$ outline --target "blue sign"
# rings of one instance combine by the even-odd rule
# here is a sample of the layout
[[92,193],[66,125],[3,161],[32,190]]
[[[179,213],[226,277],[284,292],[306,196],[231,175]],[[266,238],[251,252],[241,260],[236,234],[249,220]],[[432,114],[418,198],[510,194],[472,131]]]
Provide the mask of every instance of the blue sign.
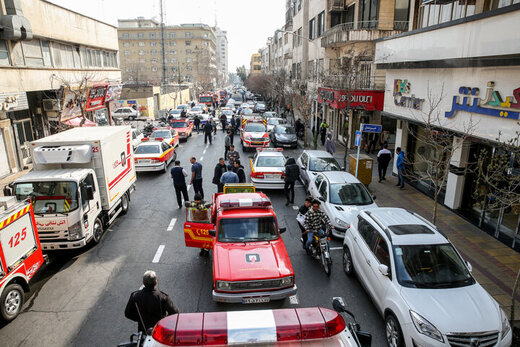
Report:
[[127,104],[136,104],[136,101],[134,100],[127,100]]
[[361,146],[361,138],[362,134],[361,131],[356,131],[355,140],[355,146]]
[[372,124],[363,124],[363,127],[362,132],[375,133],[381,133],[382,131],[382,125]]

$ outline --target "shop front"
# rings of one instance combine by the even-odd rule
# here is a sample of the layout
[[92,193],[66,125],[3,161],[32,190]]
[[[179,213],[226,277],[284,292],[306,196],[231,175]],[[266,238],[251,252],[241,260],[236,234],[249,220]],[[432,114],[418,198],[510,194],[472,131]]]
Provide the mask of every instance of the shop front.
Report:
[[26,92],[13,92],[9,93],[0,93],[0,159],[2,163],[7,163],[0,168],[0,178],[23,169],[24,165],[24,154],[27,150],[26,145],[28,142],[33,140],[34,136],[29,109],[29,104]]

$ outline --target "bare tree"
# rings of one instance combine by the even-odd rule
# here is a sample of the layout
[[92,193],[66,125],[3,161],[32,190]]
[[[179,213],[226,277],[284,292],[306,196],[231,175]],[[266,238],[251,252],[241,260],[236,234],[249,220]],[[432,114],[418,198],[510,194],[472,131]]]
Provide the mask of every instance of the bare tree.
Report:
[[304,147],[307,148],[309,143],[308,140],[308,133],[306,130],[308,127],[313,114],[312,106],[315,99],[315,94],[311,91],[307,90],[307,86],[299,81],[295,79],[290,85],[291,94],[293,102],[294,109],[302,119],[303,121],[305,131],[304,132]]

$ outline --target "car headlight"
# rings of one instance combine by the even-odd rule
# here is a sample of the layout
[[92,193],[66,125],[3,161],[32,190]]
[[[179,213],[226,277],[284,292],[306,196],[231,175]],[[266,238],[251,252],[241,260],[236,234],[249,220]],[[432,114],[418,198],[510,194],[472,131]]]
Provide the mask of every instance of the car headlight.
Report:
[[500,309],[501,315],[502,329],[501,333],[501,337],[502,339],[507,335],[511,328],[507,317],[505,313],[502,309]]
[[69,239],[72,240],[76,240],[81,238],[82,236],[82,228],[81,221],[78,221],[78,222],[74,224],[68,228],[69,235]]
[[230,288],[230,282],[226,281],[217,281],[217,289],[224,290],[229,290]]
[[293,276],[289,276],[287,277],[283,277],[281,280],[281,285],[283,286],[292,285],[294,282],[294,278]]
[[414,311],[410,310],[410,314],[413,322],[418,332],[431,338],[439,341],[443,343],[444,341],[442,334],[436,327],[423,317]]
[[338,218],[335,218],[335,222],[339,227],[347,229],[351,226],[350,225],[344,221]]

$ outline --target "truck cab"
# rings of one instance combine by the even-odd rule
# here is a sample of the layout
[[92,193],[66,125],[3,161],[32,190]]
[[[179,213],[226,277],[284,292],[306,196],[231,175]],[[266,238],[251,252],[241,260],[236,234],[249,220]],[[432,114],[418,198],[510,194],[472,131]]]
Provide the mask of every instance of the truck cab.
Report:
[[197,218],[187,211],[187,220],[184,228],[187,246],[192,247],[204,248],[213,250],[213,300],[218,302],[241,303],[260,303],[283,299],[296,293],[297,289],[293,269],[281,235],[286,228],[279,228],[276,216],[269,199],[264,193],[218,193],[213,195],[211,208]]

